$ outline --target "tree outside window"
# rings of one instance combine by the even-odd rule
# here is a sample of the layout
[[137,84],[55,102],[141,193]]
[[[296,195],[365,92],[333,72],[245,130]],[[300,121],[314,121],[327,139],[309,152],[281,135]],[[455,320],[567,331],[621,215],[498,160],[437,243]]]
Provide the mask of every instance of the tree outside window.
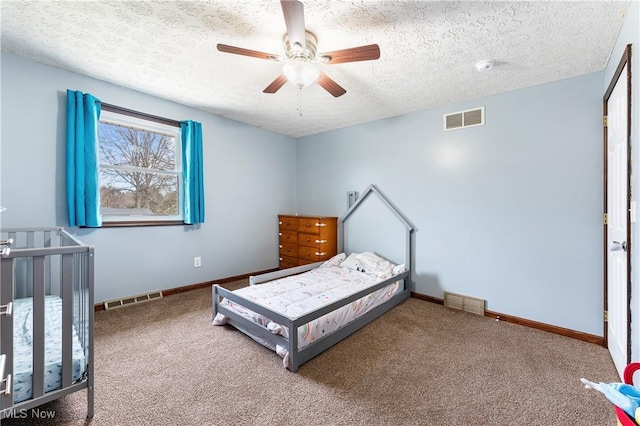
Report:
[[110,112],[103,112],[98,129],[100,173],[100,196],[101,212],[104,221],[118,221],[181,220],[180,194],[182,175],[180,168],[180,128],[164,125],[124,116]]

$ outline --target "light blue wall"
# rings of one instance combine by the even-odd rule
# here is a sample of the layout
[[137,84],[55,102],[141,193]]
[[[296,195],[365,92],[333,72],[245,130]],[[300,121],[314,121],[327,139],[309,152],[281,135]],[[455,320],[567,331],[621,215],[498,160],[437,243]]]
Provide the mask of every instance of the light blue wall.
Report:
[[[1,58],[2,124],[0,204],[9,209],[1,215],[3,227],[67,226],[64,184],[64,155],[66,88],[88,92],[108,103],[176,120],[192,119],[203,123],[206,206],[206,223],[197,228],[188,226],[88,229],[71,229],[84,243],[96,245],[95,288],[96,302],[151,291],[178,287],[277,267],[277,213],[294,211],[295,175],[296,171],[295,142],[292,138],[243,124],[151,96],[3,53]],[[202,256],[202,268],[193,268],[193,256]]]
[[[602,273],[602,116],[603,72],[388,119],[307,137],[298,140],[297,210],[299,214],[343,215],[346,210],[346,191],[361,191],[371,184],[377,184],[416,226],[414,283],[416,292],[441,298],[444,290],[486,299],[489,310],[602,336]],[[443,114],[481,106],[486,107],[486,125],[446,132],[442,130]]]
[[[96,246],[96,301],[154,290],[171,288],[277,266],[275,214],[287,212],[341,216],[346,210],[346,192],[377,184],[416,226],[414,291],[438,297],[446,290],[486,298],[487,309],[602,336],[602,137],[601,118],[602,96],[625,44],[638,42],[638,3],[633,3],[607,71],[311,136],[295,140],[137,92],[2,53],[2,143],[0,153],[0,203],[10,209],[0,216],[3,227],[65,225],[64,182],[64,92],[68,88],[90,92],[106,102],[179,120],[189,118],[204,123],[207,202],[207,223],[197,230],[190,227],[157,227],[126,229],[76,230],[81,239]],[[442,114],[485,105],[487,125],[443,133]],[[193,256],[203,257],[203,267],[192,268]],[[638,120],[634,120],[633,137],[638,140]],[[638,164],[638,150],[634,141],[634,161]],[[639,70],[637,53],[632,67]],[[638,105],[638,90],[634,92],[634,105]],[[633,281],[640,282],[637,267]],[[635,72],[633,86],[640,86]]]
[[[632,200],[638,203],[640,199],[638,190],[640,183],[640,176],[637,166],[640,162],[640,107],[640,49],[640,2],[632,1],[626,15],[624,23],[606,69],[604,83],[602,90],[603,96],[613,77],[627,45],[632,44],[631,68],[632,74],[632,117],[631,121],[632,129],[631,141],[632,145]],[[640,251],[638,247],[640,239],[640,229],[637,223],[632,223],[631,233],[632,237],[631,245],[632,249],[632,328],[632,361],[640,360],[640,322],[638,314],[640,310]]]

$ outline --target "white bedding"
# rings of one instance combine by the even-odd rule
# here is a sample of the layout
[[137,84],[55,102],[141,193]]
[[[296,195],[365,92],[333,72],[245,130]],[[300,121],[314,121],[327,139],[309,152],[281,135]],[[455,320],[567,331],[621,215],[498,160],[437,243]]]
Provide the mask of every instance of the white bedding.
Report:
[[[328,304],[340,300],[382,281],[381,278],[352,269],[338,266],[325,266],[301,274],[283,278],[266,283],[242,288],[234,291],[235,294],[265,307],[291,319],[297,318]],[[399,282],[397,281],[389,285],[325,315],[298,328],[298,348],[302,348],[345,325],[391,298],[398,292]],[[279,334],[287,338],[289,333],[287,328],[244,307],[225,299],[220,304],[265,327],[275,334]],[[252,336],[256,340],[272,349],[285,358],[284,362],[287,366],[286,348],[273,348],[265,342]],[[214,325],[224,325],[228,319],[219,312],[214,319]]]
[[[14,404],[32,398],[33,357],[32,353],[33,337],[33,298],[28,298],[14,299],[14,371],[13,382]],[[56,296],[45,296],[45,375],[44,379],[45,393],[61,388],[62,378],[62,299]],[[85,370],[86,362],[84,353],[74,328],[73,333],[72,375],[73,381],[80,379]]]

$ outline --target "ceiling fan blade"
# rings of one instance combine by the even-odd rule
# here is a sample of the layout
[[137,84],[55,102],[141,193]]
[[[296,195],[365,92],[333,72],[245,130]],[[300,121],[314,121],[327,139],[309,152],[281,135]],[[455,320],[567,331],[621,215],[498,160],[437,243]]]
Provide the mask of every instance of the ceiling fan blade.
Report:
[[282,74],[281,74],[271,83],[263,90],[263,93],[274,93],[278,91],[287,81],[287,78]]
[[333,80],[323,73],[320,73],[320,77],[318,78],[317,83],[335,97],[338,97],[346,93],[346,90],[339,85]]
[[222,52],[235,54],[252,57],[263,59],[274,60],[280,60],[280,57],[277,55],[243,48],[222,44],[217,44],[217,49]]
[[367,45],[358,47],[350,48],[328,52],[317,55],[318,59],[321,63],[333,64],[371,60],[380,59],[380,50],[378,44]]
[[305,32],[304,11],[304,7],[302,3],[296,0],[281,0],[281,5],[283,12],[288,35],[291,45],[299,44],[301,48],[305,48]]

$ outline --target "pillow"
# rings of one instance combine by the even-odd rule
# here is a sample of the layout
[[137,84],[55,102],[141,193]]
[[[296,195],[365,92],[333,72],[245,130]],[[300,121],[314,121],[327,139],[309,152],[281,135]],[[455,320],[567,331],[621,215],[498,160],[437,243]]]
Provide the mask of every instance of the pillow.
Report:
[[364,272],[362,262],[359,261],[357,257],[360,254],[356,253],[352,253],[338,266],[359,271]]
[[393,270],[396,266],[396,265],[383,258],[372,252],[365,252],[358,255],[357,259],[361,264],[366,272],[370,274],[384,279],[388,278],[393,275]]
[[320,268],[335,267],[340,266],[341,262],[342,262],[346,259],[346,255],[345,253],[341,253],[334,256],[326,261],[321,265],[318,267]]
[[392,273],[393,275],[397,275],[403,272],[405,272],[406,268],[406,263],[402,263],[402,264],[396,266],[392,269]]

